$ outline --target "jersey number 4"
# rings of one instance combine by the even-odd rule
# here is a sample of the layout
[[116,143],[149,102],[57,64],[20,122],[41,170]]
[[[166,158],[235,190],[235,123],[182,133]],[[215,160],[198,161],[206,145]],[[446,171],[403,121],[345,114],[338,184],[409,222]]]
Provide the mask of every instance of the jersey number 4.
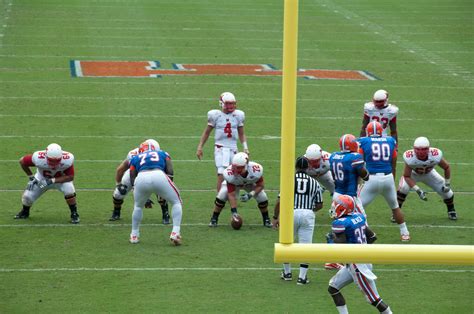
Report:
[[231,123],[229,122],[225,125],[224,129],[224,133],[227,134],[227,137],[230,138],[232,137],[232,132]]

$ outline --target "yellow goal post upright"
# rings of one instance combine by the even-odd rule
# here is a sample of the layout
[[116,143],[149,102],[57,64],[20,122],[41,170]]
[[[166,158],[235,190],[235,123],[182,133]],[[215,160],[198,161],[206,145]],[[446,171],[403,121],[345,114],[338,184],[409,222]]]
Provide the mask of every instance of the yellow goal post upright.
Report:
[[280,218],[279,243],[275,243],[275,250],[274,259],[275,263],[294,262],[325,262],[329,261],[348,262],[393,264],[437,264],[474,265],[474,246],[466,245],[418,245],[382,244],[362,245],[340,244],[336,245],[320,244],[294,244],[293,210],[294,198],[294,173],[296,126],[297,49],[298,37],[298,0],[284,0],[283,62],[282,91],[281,147],[280,182]]

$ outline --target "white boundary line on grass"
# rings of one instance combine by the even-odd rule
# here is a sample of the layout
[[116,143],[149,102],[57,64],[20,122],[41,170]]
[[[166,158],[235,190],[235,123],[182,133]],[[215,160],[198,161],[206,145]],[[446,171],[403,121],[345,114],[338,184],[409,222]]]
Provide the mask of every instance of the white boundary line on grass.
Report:
[[[229,268],[217,267],[215,268],[209,267],[138,267],[116,268],[112,267],[106,268],[97,268],[79,267],[77,268],[0,268],[0,273],[27,272],[113,272],[117,271],[133,272],[137,271],[142,272],[152,271],[153,272],[184,271],[201,271],[205,272],[209,271],[214,272],[237,271],[281,271],[281,267],[227,267]],[[446,273],[470,273],[474,272],[474,269],[418,269],[414,268],[398,269],[387,269],[379,268],[376,272],[423,272]],[[324,268],[309,268],[312,270],[324,271]]]

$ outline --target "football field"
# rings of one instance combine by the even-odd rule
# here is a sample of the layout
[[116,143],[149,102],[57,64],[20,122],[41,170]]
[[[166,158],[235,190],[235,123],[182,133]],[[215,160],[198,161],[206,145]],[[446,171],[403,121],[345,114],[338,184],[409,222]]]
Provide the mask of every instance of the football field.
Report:
[[[328,281],[336,272],[324,270],[322,263],[310,265],[308,286],[280,280],[281,265],[273,263],[273,246],[278,240],[278,231],[264,228],[255,200],[238,204],[245,225],[238,232],[231,229],[229,204],[221,214],[218,228],[208,228],[216,194],[212,134],[204,149],[204,160],[198,161],[195,151],[207,122],[207,111],[219,108],[218,97],[224,91],[235,93],[238,108],[246,113],[245,129],[252,160],[262,164],[271,215],[279,191],[283,1],[259,0],[1,0],[0,5],[0,259],[0,313],[218,313],[337,313],[327,289]],[[298,64],[298,74],[296,155],[303,154],[308,144],[317,143],[328,153],[338,150],[338,138],[345,133],[359,135],[364,105],[379,88],[390,92],[390,102],[401,108],[397,119],[400,153],[412,148],[414,138],[425,135],[450,163],[458,221],[449,221],[443,200],[425,185],[429,202],[423,202],[412,191],[403,206],[412,244],[474,245],[474,144],[473,135],[474,61],[474,4],[467,0],[388,0],[384,1],[300,0]],[[183,199],[182,247],[172,247],[168,239],[172,227],[162,225],[160,206],[144,210],[140,241],[136,246],[128,243],[134,199],[131,193],[125,200],[120,221],[110,222],[116,168],[130,151],[148,138],[155,138],[173,159],[176,183]],[[472,313],[474,309],[474,268],[470,266],[435,265],[374,265],[379,294],[395,313]],[[21,197],[28,180],[17,161],[23,156],[44,149],[53,141],[75,155],[75,185],[81,224],[69,224],[69,210],[61,192],[46,192],[33,206],[28,220],[12,219],[21,208]],[[391,213],[382,197],[366,207],[369,223],[378,236],[378,243],[400,244],[398,227],[390,222]],[[351,313],[377,313],[353,284],[342,290]],[[324,192],[324,208],[316,214],[315,243],[323,243],[330,228],[330,195]],[[397,181],[403,170],[403,159],[398,158]],[[293,277],[297,277],[298,267],[293,265]]]

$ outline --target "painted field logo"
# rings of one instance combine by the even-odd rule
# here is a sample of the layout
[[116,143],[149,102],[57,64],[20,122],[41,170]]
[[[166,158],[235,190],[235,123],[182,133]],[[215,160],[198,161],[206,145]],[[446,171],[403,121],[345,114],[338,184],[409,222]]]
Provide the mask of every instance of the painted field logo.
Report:
[[[74,77],[118,77],[151,78],[174,75],[187,76],[217,75],[240,76],[281,76],[283,72],[268,64],[172,64],[173,69],[160,69],[160,61],[86,61],[70,60],[71,75]],[[311,69],[299,69],[297,76],[309,79],[361,80],[376,80],[377,78],[366,71],[350,70],[333,70]]]

